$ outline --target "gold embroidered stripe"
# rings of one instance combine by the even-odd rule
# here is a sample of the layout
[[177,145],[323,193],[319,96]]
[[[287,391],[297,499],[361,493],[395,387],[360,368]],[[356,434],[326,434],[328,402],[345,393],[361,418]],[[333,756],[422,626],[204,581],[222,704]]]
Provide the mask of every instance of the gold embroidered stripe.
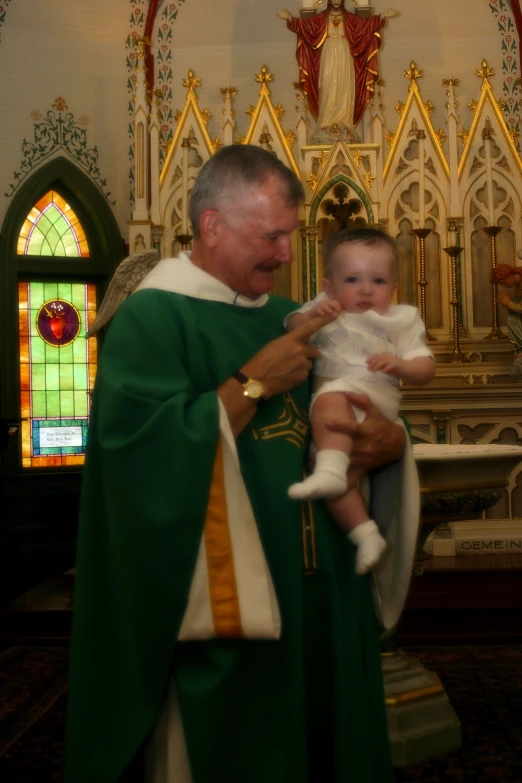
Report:
[[239,638],[244,636],[241,621],[237,587],[227,509],[224,476],[223,457],[221,443],[219,443],[214,466],[204,530],[210,597],[214,626],[217,637]]

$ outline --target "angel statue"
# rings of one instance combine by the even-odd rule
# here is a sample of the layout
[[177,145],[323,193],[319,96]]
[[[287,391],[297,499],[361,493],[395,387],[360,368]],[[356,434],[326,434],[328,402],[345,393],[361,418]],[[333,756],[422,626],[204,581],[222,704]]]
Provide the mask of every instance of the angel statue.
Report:
[[128,256],[117,267],[108,287],[95,319],[86,335],[87,339],[91,338],[103,327],[108,324],[122,303],[138,286],[144,278],[156,265],[160,259],[159,251],[153,249],[148,249]]
[[[507,321],[507,326],[511,339],[515,346],[515,356],[511,369],[511,378],[516,381],[522,381],[522,267],[513,267],[507,264],[497,264],[493,270],[493,282],[500,284],[503,290],[499,291],[497,298],[499,303],[508,310]],[[518,259],[522,258],[522,250],[517,253]],[[506,288],[512,289],[512,296],[507,292]]]
[[380,29],[384,26],[386,18],[393,18],[401,13],[391,8],[382,14],[365,18],[346,11],[344,0],[329,0],[326,10],[311,17],[301,19],[293,17],[287,9],[277,12],[278,17],[286,20],[288,29],[297,34],[296,58],[299,66],[299,86],[308,99],[309,109],[322,130],[333,126],[347,128],[351,136],[374,92],[374,85],[378,78],[377,53],[381,45]]

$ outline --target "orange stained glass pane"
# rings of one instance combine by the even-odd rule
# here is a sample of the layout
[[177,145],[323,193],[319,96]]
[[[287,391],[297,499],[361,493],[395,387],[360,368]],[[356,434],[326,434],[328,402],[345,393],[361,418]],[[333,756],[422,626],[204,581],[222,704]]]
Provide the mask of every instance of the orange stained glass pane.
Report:
[[22,467],[26,467],[30,468],[31,466],[31,459],[29,458],[24,457],[22,460]]
[[29,337],[21,337],[20,342],[20,362],[21,364],[25,363],[29,363]]
[[82,465],[86,458],[82,455],[64,455],[62,458],[62,464],[71,466],[76,465]]
[[95,381],[96,375],[96,366],[91,364],[89,367],[89,390],[93,390]]
[[[23,420],[21,430],[22,455],[24,459],[29,459],[29,467],[30,465],[31,452],[30,435],[30,421],[24,421]],[[26,418],[29,414],[29,411],[25,412],[22,408],[22,416]]]
[[29,364],[27,363],[22,363],[20,369],[20,375],[21,391],[29,391],[30,387]]
[[27,336],[29,327],[28,322],[27,311],[19,311],[18,320],[19,318],[19,332],[21,336]]
[[19,310],[26,310],[28,306],[28,285],[25,283],[19,283]]
[[32,458],[31,463],[31,467],[53,467],[62,465],[62,457],[58,455],[59,456],[36,456]]
[[97,304],[96,301],[96,287],[93,285],[88,285],[87,290],[87,295],[88,309],[91,310],[96,309]]

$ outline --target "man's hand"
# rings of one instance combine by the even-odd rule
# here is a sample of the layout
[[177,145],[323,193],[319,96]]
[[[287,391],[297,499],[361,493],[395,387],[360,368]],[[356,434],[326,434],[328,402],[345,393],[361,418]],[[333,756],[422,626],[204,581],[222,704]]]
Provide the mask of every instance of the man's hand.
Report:
[[280,11],[276,12],[277,17],[281,19],[289,20],[292,19],[292,16],[288,10],[284,9],[280,10]]
[[390,375],[399,379],[402,367],[401,360],[396,355],[387,353],[379,353],[373,355],[366,360],[366,363],[370,372],[374,373],[379,372]]
[[349,478],[351,484],[361,475],[367,471],[397,460],[402,456],[406,442],[406,435],[402,427],[386,418],[366,395],[348,393],[346,397],[351,404],[365,412],[366,416],[363,422],[359,424],[354,421],[338,421],[330,420],[325,422],[328,429],[349,435],[353,441],[350,463],[350,474]]
[[312,310],[312,316],[337,316],[341,312],[342,308],[340,304],[337,300],[332,299],[328,299],[318,303]]
[[393,18],[397,17],[401,15],[401,12],[396,9],[390,8],[381,14],[381,18],[385,19],[386,18]]
[[320,356],[319,350],[313,345],[309,345],[309,339],[313,334],[332,320],[332,315],[324,315],[311,318],[287,334],[269,343],[242,367],[241,371],[246,375],[260,381],[265,389],[265,396],[269,397],[288,390],[301,383],[305,380],[312,367],[312,360]]

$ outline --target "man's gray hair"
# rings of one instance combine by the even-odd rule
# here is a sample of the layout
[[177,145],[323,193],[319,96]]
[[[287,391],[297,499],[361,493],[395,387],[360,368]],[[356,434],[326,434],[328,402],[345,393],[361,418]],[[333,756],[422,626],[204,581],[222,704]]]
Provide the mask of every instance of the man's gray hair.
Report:
[[253,145],[235,144],[223,147],[210,158],[202,168],[190,196],[189,213],[193,234],[197,240],[200,236],[199,220],[204,210],[221,208],[224,200],[239,195],[242,188],[261,186],[271,175],[279,178],[283,187],[285,201],[289,207],[296,207],[305,199],[304,188],[297,176],[272,153]]

